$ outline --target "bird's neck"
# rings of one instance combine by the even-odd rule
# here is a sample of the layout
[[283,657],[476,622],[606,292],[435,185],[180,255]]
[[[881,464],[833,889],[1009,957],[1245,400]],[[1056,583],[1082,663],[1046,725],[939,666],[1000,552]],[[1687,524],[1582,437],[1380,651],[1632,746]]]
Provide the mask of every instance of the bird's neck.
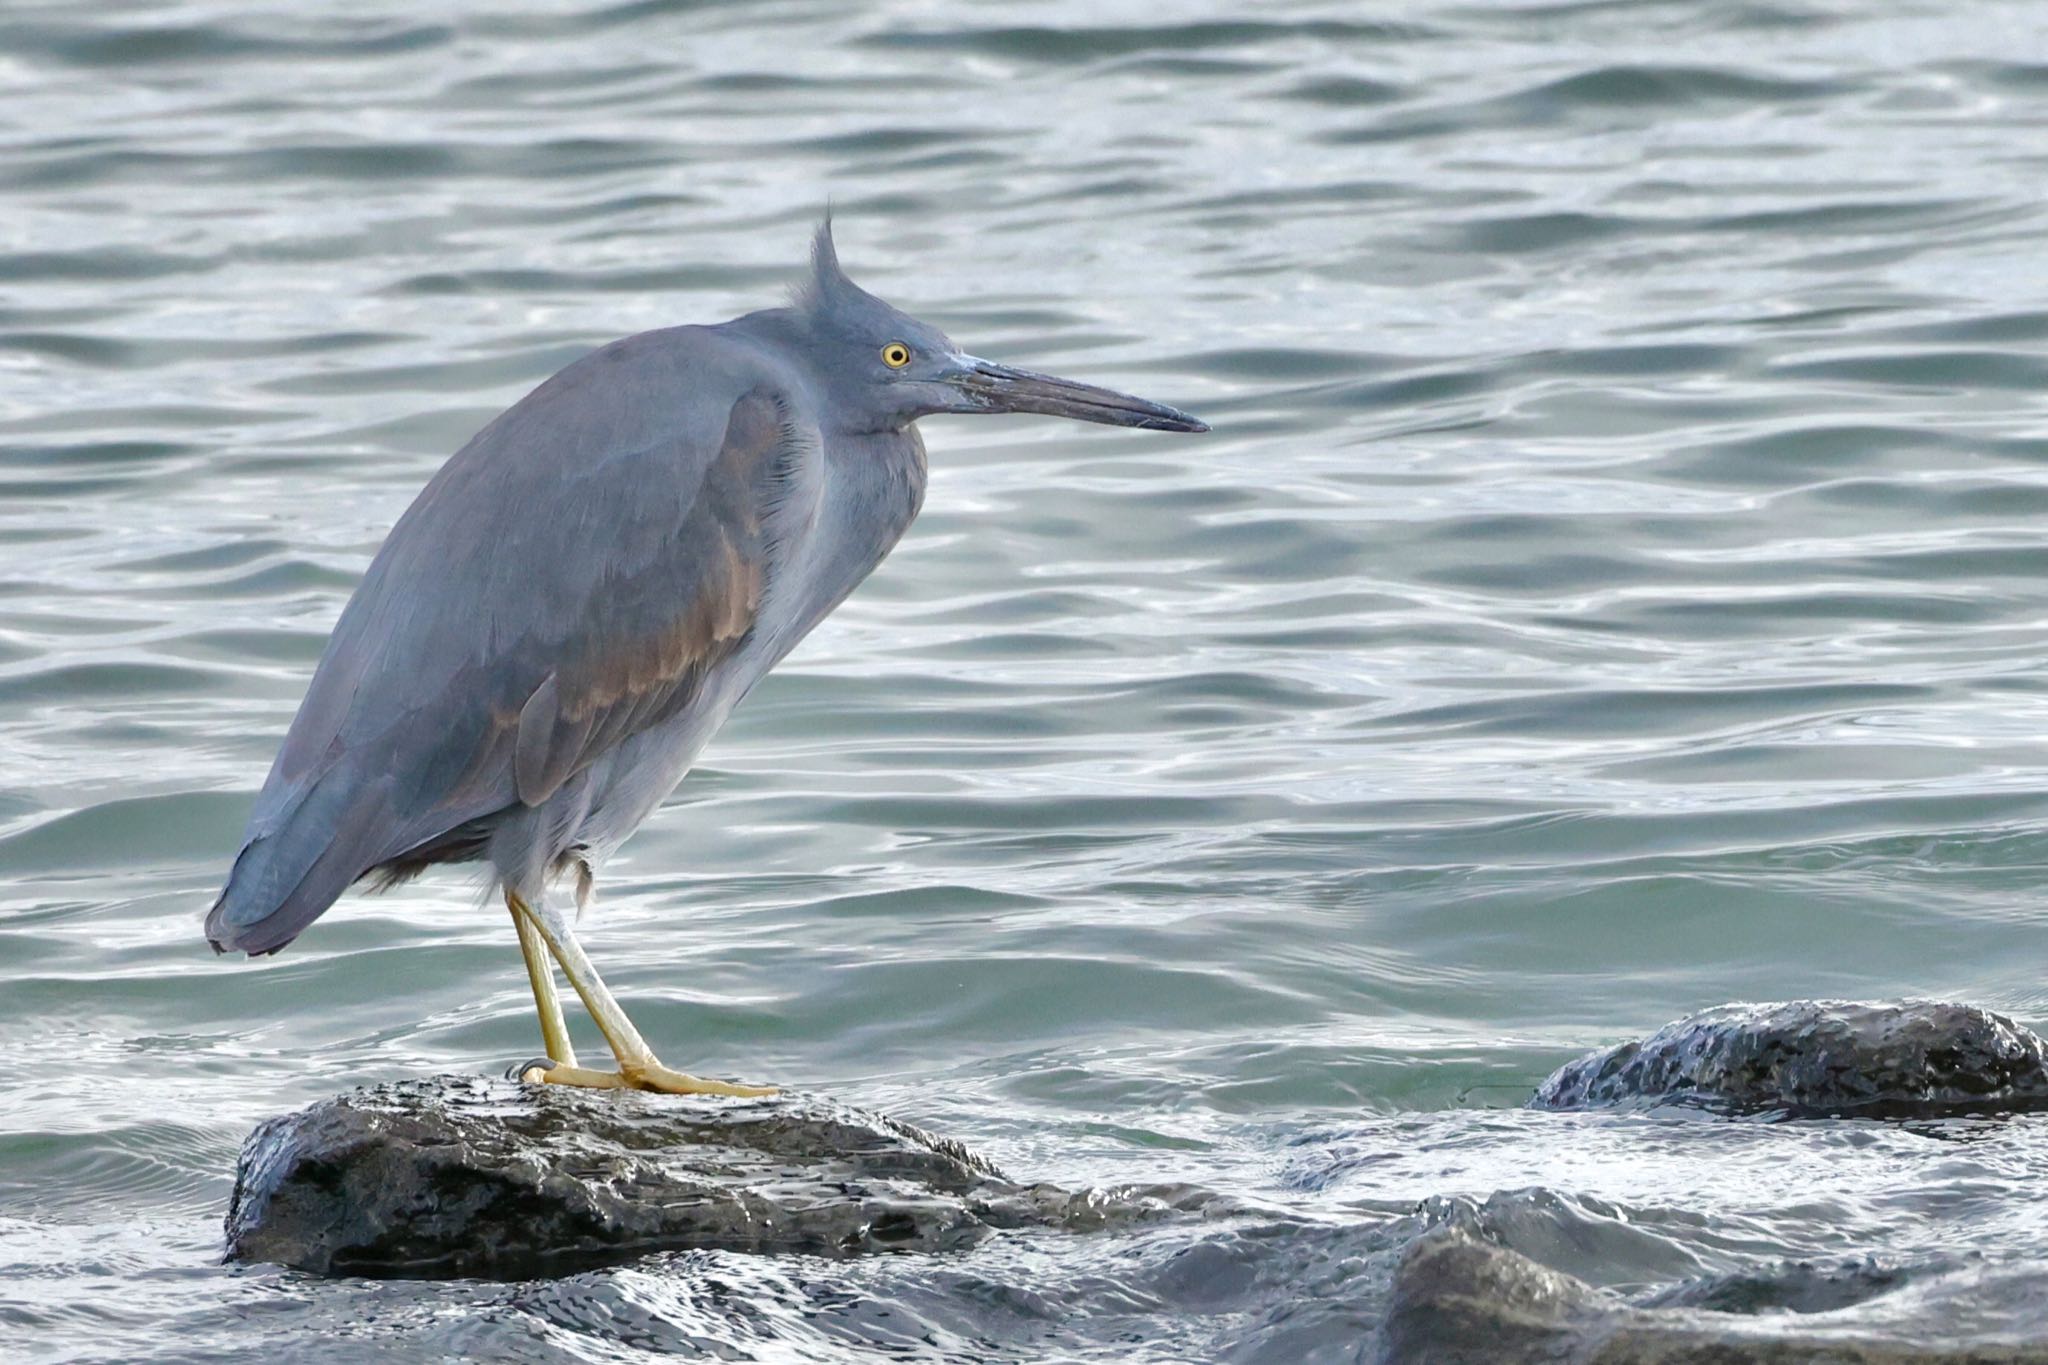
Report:
[[808,567],[793,618],[797,627],[790,644],[837,606],[880,563],[907,530],[922,505],[926,469],[922,444],[914,431],[839,437],[826,441],[819,514]]
[[826,441],[825,496],[835,513],[843,551],[861,566],[862,575],[873,568],[904,534],[921,508],[928,476],[924,444],[913,426],[898,431],[838,435]]

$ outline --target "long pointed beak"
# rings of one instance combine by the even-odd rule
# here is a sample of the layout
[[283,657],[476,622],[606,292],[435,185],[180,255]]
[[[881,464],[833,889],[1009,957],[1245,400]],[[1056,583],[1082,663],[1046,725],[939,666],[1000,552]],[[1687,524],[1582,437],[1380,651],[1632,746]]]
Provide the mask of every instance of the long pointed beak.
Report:
[[1006,366],[967,356],[963,367],[943,378],[968,399],[967,411],[1041,414],[1103,424],[1163,431],[1208,432],[1208,424],[1178,409],[1105,388]]

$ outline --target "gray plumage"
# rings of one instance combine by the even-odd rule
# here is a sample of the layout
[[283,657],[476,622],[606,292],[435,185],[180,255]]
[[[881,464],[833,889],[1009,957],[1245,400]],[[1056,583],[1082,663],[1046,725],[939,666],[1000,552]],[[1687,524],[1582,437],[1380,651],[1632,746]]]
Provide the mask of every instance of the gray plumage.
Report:
[[250,818],[239,857],[204,926],[216,950],[278,951],[361,877],[387,885],[436,863],[486,859],[502,886],[535,904],[551,875],[573,868],[585,893],[594,867],[673,790],[698,752],[748,690],[864,579],[909,527],[924,497],[927,462],[913,420],[937,412],[1028,411],[1167,430],[1204,430],[1186,414],[1138,399],[975,360],[941,334],[855,287],[838,269],[828,225],[817,235],[811,279],[792,304],[713,326],[685,326],[624,338],[567,367],[490,423],[442,467],[396,525],[342,613]]

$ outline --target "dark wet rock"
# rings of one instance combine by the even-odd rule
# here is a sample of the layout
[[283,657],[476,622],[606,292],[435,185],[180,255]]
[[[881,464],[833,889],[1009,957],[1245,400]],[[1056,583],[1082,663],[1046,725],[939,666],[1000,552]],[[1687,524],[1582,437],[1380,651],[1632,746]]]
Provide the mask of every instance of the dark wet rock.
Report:
[[1541,1365],[1794,1365],[2048,1365],[2048,1311],[2039,1272],[1957,1272],[1915,1285],[1896,1313],[1885,1315],[1882,1289],[1857,1302],[1863,1313],[1766,1312],[1762,1317],[1692,1308],[1642,1308],[1448,1224],[1412,1242],[1400,1261],[1378,1347],[1381,1365]]
[[530,1278],[609,1264],[660,1251],[703,1249],[841,1256],[884,1251],[938,1251],[968,1246],[997,1230],[1044,1227],[1080,1231],[1207,1205],[1211,1196],[1188,1187],[1080,1192],[1015,1182],[960,1144],[881,1116],[807,1096],[735,1101],[576,1090],[446,1076],[380,1086],[338,1097],[261,1125],[244,1144],[227,1223],[228,1256],[320,1273],[368,1276]]
[[1516,1254],[1478,1240],[1462,1229],[1446,1226],[1419,1237],[1403,1254],[1395,1278],[1392,1301],[1381,1329],[1381,1361],[1388,1365],[1490,1365],[1494,1362],[1564,1360],[1583,1327],[1608,1314],[1594,1290],[1582,1282]]
[[2048,1047],[2039,1036],[2005,1017],[1973,1006],[1934,1002],[1879,1004],[1818,1001],[1717,1007],[1667,1025],[1646,1039],[1617,1046],[1570,1063],[1545,1080],[1530,1103],[1532,1108],[1558,1110],[1622,1106],[1683,1105],[1730,1113],[1776,1112],[1795,1117],[1837,1116],[1924,1118],[2048,1109]]

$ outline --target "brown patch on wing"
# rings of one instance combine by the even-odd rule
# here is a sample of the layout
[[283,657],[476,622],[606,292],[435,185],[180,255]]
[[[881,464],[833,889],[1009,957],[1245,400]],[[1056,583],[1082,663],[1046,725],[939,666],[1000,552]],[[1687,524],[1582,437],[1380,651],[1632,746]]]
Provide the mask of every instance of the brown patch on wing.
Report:
[[[766,584],[767,558],[762,528],[762,487],[785,443],[781,408],[771,395],[754,391],[734,405],[719,454],[714,458],[675,538],[673,559],[654,572],[656,582],[667,580],[674,609],[650,629],[634,633],[595,631],[566,649],[557,667],[528,697],[517,718],[513,768],[518,798],[529,807],[543,803],[573,774],[624,739],[680,713],[694,697],[705,674],[733,653],[754,626]],[[602,619],[606,605],[600,600],[589,605],[594,618]]]

